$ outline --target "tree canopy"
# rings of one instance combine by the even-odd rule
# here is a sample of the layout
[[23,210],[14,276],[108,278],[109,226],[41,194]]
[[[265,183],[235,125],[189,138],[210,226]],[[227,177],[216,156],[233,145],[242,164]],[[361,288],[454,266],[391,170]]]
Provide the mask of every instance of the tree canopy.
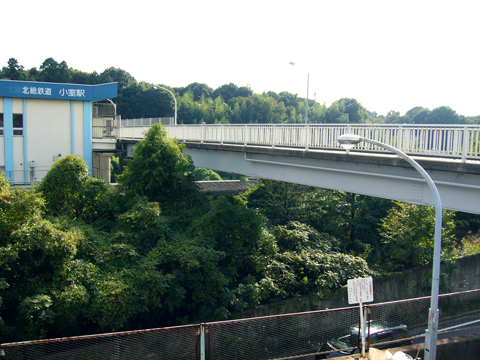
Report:
[[[202,195],[194,185],[190,160],[174,140],[166,138],[164,129],[157,124],[149,130],[134,152],[134,156],[122,177],[123,188],[113,192],[103,180],[90,178],[84,161],[74,155],[60,158],[36,188],[28,190],[12,188],[4,174],[0,173],[0,315],[0,342],[6,342],[166,326],[227,319],[237,312],[264,304],[303,295],[314,295],[324,299],[352,278],[369,276],[379,271],[392,271],[430,263],[431,209],[304,186],[263,180],[257,187],[238,197]],[[469,233],[467,247],[453,237],[454,213],[445,212],[445,250],[443,257],[478,250],[478,238]],[[457,221],[468,222],[466,217],[457,217]]]
[[[256,94],[248,87],[240,87],[232,83],[224,84],[213,90],[206,84],[194,82],[184,87],[169,88],[175,93],[178,105],[178,123],[190,124],[213,123],[301,123],[305,121],[306,99],[287,92],[276,93],[272,91]],[[109,67],[100,73],[88,73],[75,69],[69,68],[65,61],[58,62],[52,58],[47,58],[38,68],[26,69],[14,58],[10,58],[6,66],[0,70],[0,79],[64,82],[68,83],[93,84],[112,82],[118,83],[117,110],[124,118],[161,117],[173,117],[174,106],[172,97],[163,91],[156,90],[148,83],[136,81],[134,77],[125,70],[113,67]],[[335,101],[328,107],[311,99],[308,102],[310,123],[394,123],[417,124],[445,124],[480,123],[480,115],[467,117],[458,114],[452,109],[444,105],[432,110],[418,106],[411,109],[403,115],[394,109],[384,116],[367,110],[354,98],[342,98]]]
[[171,205],[175,203],[183,202],[192,197],[197,189],[194,183],[194,179],[192,173],[194,169],[191,159],[182,151],[185,145],[179,145],[176,139],[167,138],[165,129],[159,124],[154,124],[145,135],[145,140],[138,143],[134,150],[134,158],[127,162],[123,174],[118,177],[118,182],[125,187],[127,195],[134,196],[145,196],[148,200]]

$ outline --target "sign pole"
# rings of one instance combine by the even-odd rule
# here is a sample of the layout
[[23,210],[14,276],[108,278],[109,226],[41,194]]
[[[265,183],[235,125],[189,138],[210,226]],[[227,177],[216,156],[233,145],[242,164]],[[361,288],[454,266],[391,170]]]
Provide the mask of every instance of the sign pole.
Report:
[[372,277],[367,277],[369,278],[351,279],[347,281],[348,289],[348,300],[349,304],[359,304],[360,316],[360,326],[359,330],[361,338],[361,342],[362,346],[361,353],[362,358],[365,358],[365,345],[366,341],[365,336],[365,324],[363,310],[363,302],[373,302],[373,281]]
[[361,334],[361,341],[362,347],[361,352],[362,358],[365,358],[365,327],[363,313],[363,306],[362,301],[360,296],[359,308],[360,310],[360,316]]

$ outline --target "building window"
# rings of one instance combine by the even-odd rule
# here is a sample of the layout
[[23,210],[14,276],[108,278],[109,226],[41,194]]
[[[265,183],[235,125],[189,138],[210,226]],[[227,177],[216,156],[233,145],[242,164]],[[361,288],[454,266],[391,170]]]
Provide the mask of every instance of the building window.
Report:
[[3,136],[4,134],[4,126],[3,113],[0,113],[0,136]]
[[23,114],[13,114],[13,135],[23,135]]

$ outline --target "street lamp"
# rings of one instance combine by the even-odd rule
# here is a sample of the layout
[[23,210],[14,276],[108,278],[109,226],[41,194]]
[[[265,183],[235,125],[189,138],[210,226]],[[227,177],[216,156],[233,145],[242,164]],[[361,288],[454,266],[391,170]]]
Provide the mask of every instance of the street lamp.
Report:
[[[307,72],[307,87],[306,104],[305,122],[306,125],[308,123],[308,119],[309,105],[308,101],[309,95],[309,72]],[[296,64],[293,62],[289,62],[289,66],[290,65],[294,66]]]
[[385,148],[393,152],[413,166],[420,174],[424,178],[433,194],[435,206],[435,222],[434,245],[434,252],[432,273],[431,300],[429,313],[428,326],[425,336],[425,343],[424,360],[432,360],[436,359],[437,340],[439,316],[438,304],[441,252],[442,226],[442,210],[441,199],[437,188],[430,176],[418,163],[409,156],[398,149],[383,143],[352,134],[345,134],[338,137],[338,141],[347,152],[361,142],[366,142],[381,147]]
[[157,85],[153,84],[153,87],[157,89],[162,89],[170,93],[172,96],[174,100],[175,107],[174,124],[175,125],[177,125],[177,103],[175,95],[174,96],[173,92],[166,88],[159,85]]

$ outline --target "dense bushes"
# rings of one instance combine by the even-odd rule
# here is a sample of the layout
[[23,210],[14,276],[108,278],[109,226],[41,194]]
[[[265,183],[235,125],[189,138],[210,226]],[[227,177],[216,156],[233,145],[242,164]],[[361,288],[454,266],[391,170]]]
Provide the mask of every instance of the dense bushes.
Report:
[[299,222],[271,227],[261,215],[233,196],[207,197],[201,194],[193,182],[191,162],[174,140],[167,139],[161,126],[153,126],[136,149],[132,160],[121,177],[122,193],[113,192],[103,181],[89,177],[85,162],[74,156],[67,156],[57,161],[39,185],[31,190],[12,189],[4,176],[0,174],[0,267],[1,271],[0,294],[3,301],[0,313],[5,324],[1,329],[0,342],[164,326],[194,322],[226,319],[234,312],[265,303],[303,294],[315,293],[323,297],[328,291],[344,284],[348,278],[370,274],[363,259],[333,252],[335,240]]

